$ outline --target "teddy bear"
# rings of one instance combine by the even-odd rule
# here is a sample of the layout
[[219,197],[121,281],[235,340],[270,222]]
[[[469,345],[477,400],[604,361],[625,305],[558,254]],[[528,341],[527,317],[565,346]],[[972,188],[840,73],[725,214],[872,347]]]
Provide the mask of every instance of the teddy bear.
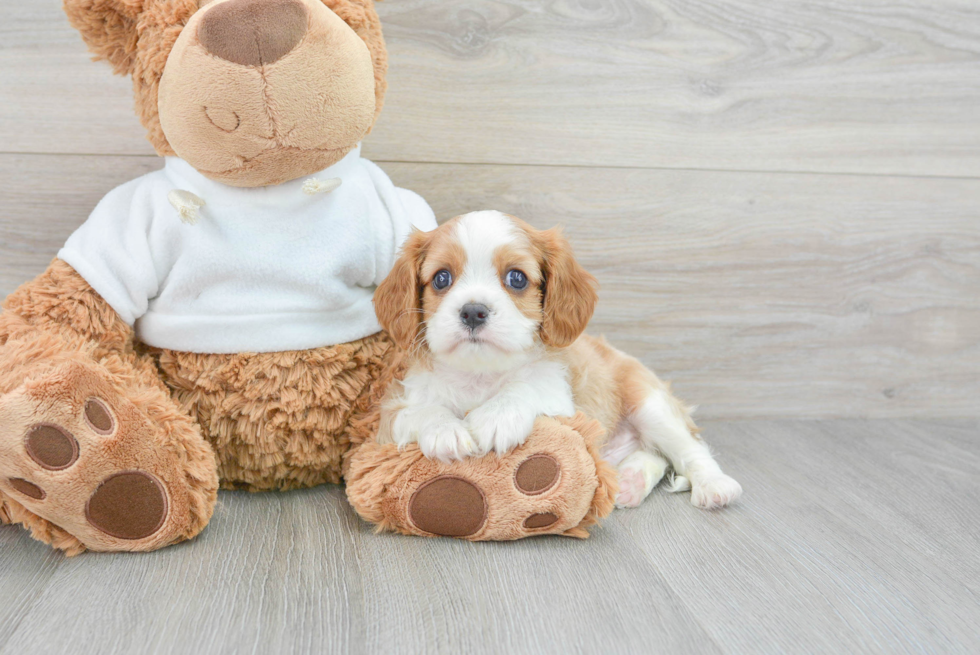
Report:
[[285,490],[344,481],[354,510],[381,530],[478,540],[513,539],[540,534],[581,536],[614,506],[615,472],[599,458],[603,432],[589,417],[539,418],[528,441],[509,453],[448,463],[425,458],[415,445],[404,449],[375,442],[380,401],[388,384],[403,372],[404,352],[379,328],[371,298],[411,230],[435,228],[433,212],[419,196],[394,186],[383,170],[360,156],[360,144],[379,116],[386,88],[387,54],[373,0],[63,0],[67,16],[95,56],[132,78],[137,112],[164,168],[110,191],[42,274],[6,297],[0,317],[0,523],[24,525],[35,538],[71,555],[86,551],[151,551],[195,537],[212,518],[218,489]]

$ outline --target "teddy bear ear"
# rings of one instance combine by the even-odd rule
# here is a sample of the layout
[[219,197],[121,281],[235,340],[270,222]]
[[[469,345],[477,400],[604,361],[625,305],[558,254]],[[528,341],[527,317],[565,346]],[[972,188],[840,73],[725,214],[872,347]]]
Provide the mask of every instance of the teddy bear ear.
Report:
[[382,32],[380,19],[375,9],[375,0],[321,0],[327,7],[333,11],[353,29],[365,42],[370,52],[374,68],[376,89],[376,116],[381,112],[387,87],[386,75],[388,66],[386,46]]
[[90,51],[94,54],[96,59],[108,60],[117,74],[127,74],[132,73],[138,42],[137,24],[140,15],[143,11],[146,0],[64,0],[64,9],[72,26],[80,32]]

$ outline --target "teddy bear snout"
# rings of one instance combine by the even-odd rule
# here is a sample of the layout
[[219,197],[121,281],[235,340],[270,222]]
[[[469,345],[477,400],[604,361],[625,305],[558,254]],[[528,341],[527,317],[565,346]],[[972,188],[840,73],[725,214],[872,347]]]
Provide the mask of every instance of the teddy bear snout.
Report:
[[307,33],[309,21],[308,12],[301,0],[229,0],[208,9],[198,28],[197,36],[202,46],[210,53],[225,60],[245,66],[260,66],[273,63],[292,51]]
[[175,41],[164,66],[156,95],[159,124],[171,152],[213,180],[239,187],[269,186],[319,173],[344,158],[372,128],[384,80],[378,76],[370,45],[340,14],[347,15],[344,6],[355,6],[363,0],[332,0],[340,15],[320,0],[215,0],[194,12]]

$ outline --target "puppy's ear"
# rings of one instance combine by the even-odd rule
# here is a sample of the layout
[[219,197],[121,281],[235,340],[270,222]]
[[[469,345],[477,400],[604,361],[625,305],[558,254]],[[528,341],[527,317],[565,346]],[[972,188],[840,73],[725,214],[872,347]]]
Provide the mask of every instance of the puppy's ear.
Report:
[[404,349],[409,349],[417,337],[422,326],[421,289],[420,270],[430,239],[430,233],[414,230],[403,246],[399,257],[388,275],[377,288],[374,295],[374,304],[379,323],[397,344]]
[[570,245],[558,227],[544,231],[530,230],[529,237],[539,250],[544,281],[543,296],[543,319],[540,332],[542,341],[548,345],[556,347],[570,346],[585,330],[593,314],[598,297],[596,279],[575,260]]
[[64,0],[64,9],[72,26],[78,30],[95,58],[109,61],[117,74],[132,74],[138,39],[137,23],[144,8],[145,0]]

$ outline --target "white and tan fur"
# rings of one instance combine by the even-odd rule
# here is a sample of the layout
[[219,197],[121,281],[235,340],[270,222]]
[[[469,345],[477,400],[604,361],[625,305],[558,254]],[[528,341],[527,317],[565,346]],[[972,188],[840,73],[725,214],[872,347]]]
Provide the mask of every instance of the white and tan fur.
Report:
[[[392,385],[383,404],[379,440],[404,445],[417,441],[424,455],[448,461],[495,451],[502,454],[525,441],[538,415],[569,416],[580,410],[600,421],[610,435],[602,456],[619,469],[619,506],[637,506],[673,467],[672,491],[692,489],[692,503],[706,509],[725,506],[740,496],[741,485],[723,473],[698,433],[689,411],[653,373],[636,360],[610,346],[604,339],[583,335],[597,300],[594,278],[577,263],[565,238],[557,229],[538,231],[520,220],[493,210],[459,216],[429,233],[415,232],[405,245],[398,262],[374,295],[379,321],[397,343],[411,351],[412,361],[403,382]],[[485,307],[485,322],[477,326],[465,324],[462,311],[469,303]],[[523,290],[508,284],[512,271],[522,272],[528,282]],[[452,281],[445,289],[436,289],[434,280],[440,271],[448,271]]]

